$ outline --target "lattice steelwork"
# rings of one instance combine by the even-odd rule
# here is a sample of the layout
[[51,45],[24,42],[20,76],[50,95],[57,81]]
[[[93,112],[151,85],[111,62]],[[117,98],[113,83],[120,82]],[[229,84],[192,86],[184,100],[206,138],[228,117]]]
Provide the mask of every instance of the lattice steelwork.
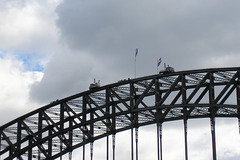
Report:
[[185,159],[188,159],[187,138],[187,120],[191,118],[210,118],[211,122],[213,159],[216,160],[215,129],[215,117],[235,117],[240,119],[240,95],[239,91],[240,83],[240,68],[221,68],[219,69],[208,69],[178,72],[166,74],[160,74],[140,78],[124,80],[116,83],[92,89],[51,103],[34,111],[16,119],[0,127],[0,154],[2,159],[11,159],[15,158],[22,159],[54,159],[68,153],[71,160],[71,152],[78,147],[82,147],[83,153],[82,159],[85,160],[85,145],[89,143],[91,152],[91,159],[93,159],[93,142],[101,138],[107,137],[107,152],[106,159],[109,160],[109,148],[108,137],[112,134],[112,153],[113,157],[110,159],[115,159],[115,134],[125,130],[131,129],[132,133],[132,160],[133,160],[133,139],[134,128],[136,141],[135,159],[138,159],[138,145],[137,140],[139,127],[152,124],[157,124],[158,144],[158,159],[162,159],[162,123],[167,121],[184,120],[185,142]]

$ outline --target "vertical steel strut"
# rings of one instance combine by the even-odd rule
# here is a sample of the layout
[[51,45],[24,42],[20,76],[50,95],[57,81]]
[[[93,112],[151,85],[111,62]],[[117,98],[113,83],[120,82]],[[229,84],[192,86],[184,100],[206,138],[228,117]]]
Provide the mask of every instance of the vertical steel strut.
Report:
[[[28,154],[28,160],[32,160],[32,149],[33,148],[29,149]],[[32,143],[32,135],[29,139],[29,147]],[[0,158],[1,160],[1,156]],[[1,140],[1,139],[0,138],[0,140]]]
[[[64,118],[64,106],[62,103],[60,106],[60,129],[63,130],[64,126],[64,122],[63,124]],[[60,160],[62,160],[62,151],[63,147],[62,142],[60,139]],[[59,136],[62,137],[62,135]]]
[[[69,160],[72,160],[72,149],[73,135],[73,130],[70,130],[69,133],[69,143],[70,149],[69,156]],[[69,122],[69,127],[72,127],[73,124],[72,120],[73,122],[72,118]]]
[[136,160],[138,160],[138,128],[135,128],[135,133],[136,147]]
[[239,130],[239,135],[240,133],[240,117],[238,117]]
[[211,117],[211,126],[212,140],[212,148],[213,156],[213,160],[217,160],[216,151],[216,145],[215,130],[215,117]]
[[[161,116],[160,118],[162,112],[161,109],[157,109],[156,113],[157,129],[157,150],[158,160],[162,160],[162,121],[160,121]],[[157,107],[157,103],[158,105],[161,99],[161,94],[160,90],[159,81],[158,79],[155,79],[155,104]]]
[[134,135],[133,128],[131,128],[131,160],[134,160],[134,143],[133,140],[134,142],[133,138],[134,139],[133,135],[134,137],[133,133]]
[[[110,98],[111,94],[107,88],[106,91],[106,116],[107,114],[106,123],[106,130],[107,134],[109,133],[110,127],[110,120],[108,116],[109,116],[110,112]],[[106,140],[106,146],[107,144],[106,149],[106,159],[109,160],[109,136],[108,134]]]
[[159,123],[158,121],[157,126],[157,148],[158,160],[162,160],[162,123]]
[[106,159],[109,160],[109,136],[107,136],[106,141],[106,148],[107,146],[106,151]]
[[[240,74],[238,71],[238,84],[236,88],[237,102],[238,107],[240,104],[240,83],[239,85],[240,79]],[[240,133],[240,108],[238,108],[238,119],[239,131],[239,135]]]
[[115,160],[115,134],[113,134],[112,137],[112,142],[113,156],[113,160]]
[[90,159],[93,160],[93,142],[91,142],[90,145]]
[[[93,142],[94,132],[94,125],[92,122],[90,125],[90,141],[91,139],[90,146],[90,156],[91,158],[89,159],[93,160],[93,146],[94,140]],[[94,115],[93,114],[94,112],[91,108],[90,115],[90,120],[93,121],[94,119]]]
[[115,105],[112,105],[112,116],[113,114],[112,120],[112,124],[111,128],[112,132],[112,149],[113,155],[112,153],[113,159],[114,160],[115,160],[115,137],[116,131],[115,133],[116,129],[116,114],[115,116],[116,110]]
[[185,160],[188,160],[188,150],[187,137],[187,118],[184,118],[184,132],[185,146]]
[[[38,149],[38,160],[41,160],[40,155],[41,151],[40,153],[40,149]],[[59,159],[61,160],[61,158]]]
[[[83,158],[82,156],[83,160],[85,160],[85,143],[83,146],[83,151],[82,149],[83,153],[82,154],[83,156]],[[83,132],[83,143],[85,140],[85,136]]]
[[212,141],[212,148],[213,160],[217,160],[216,151],[216,145],[215,128],[215,118],[216,108],[214,107],[215,103],[215,98],[214,100],[215,95],[214,90],[214,72],[211,72],[210,75],[209,79],[210,79],[209,93],[209,97],[210,111],[210,117],[211,125]]
[[[39,111],[38,120],[38,138],[39,140],[42,139],[42,135],[43,121],[42,110],[40,113]],[[40,160],[40,150],[38,147],[38,160]]]
[[[0,133],[0,151],[1,151],[2,139],[2,135]],[[1,160],[1,156],[0,154],[0,158]]]
[[[62,145],[62,140],[60,143],[60,160],[62,160],[62,150],[63,146]],[[39,157],[40,159],[40,156]]]
[[72,160],[72,151],[70,151],[69,154],[69,160]]
[[[134,128],[135,118],[134,120],[135,116],[134,113],[131,113],[131,119],[132,117],[131,124],[131,160],[134,160]],[[135,105],[134,88],[134,84],[132,83],[130,83],[130,105],[131,111],[133,110]]]
[[[188,152],[187,137],[187,119],[188,117],[187,108],[186,105],[183,109],[184,114],[183,112],[183,114],[184,118],[183,116],[184,121],[183,119],[184,125],[184,132],[185,148],[185,160],[188,160]],[[184,74],[182,76],[181,74],[182,84],[182,104],[185,105],[187,104],[187,100],[186,89],[186,78]]]
[[[48,144],[48,152],[50,158],[52,155],[52,139],[49,139]],[[50,130],[49,128],[49,136],[53,135],[52,134],[52,128],[53,128],[52,126]]]
[[[22,126],[20,120],[17,125],[17,143],[18,143],[17,147],[18,151],[21,147],[21,142],[20,144],[21,138]],[[16,157],[18,157],[18,159],[20,159],[20,155]]]
[[[82,99],[83,101],[82,102],[82,106],[83,120],[81,121],[86,122],[86,116],[87,104],[86,95],[84,95]],[[86,138],[86,134],[85,136],[86,132],[86,126],[83,126],[83,142],[85,142]],[[83,144],[83,160],[85,160],[85,153],[86,151],[85,144]]]

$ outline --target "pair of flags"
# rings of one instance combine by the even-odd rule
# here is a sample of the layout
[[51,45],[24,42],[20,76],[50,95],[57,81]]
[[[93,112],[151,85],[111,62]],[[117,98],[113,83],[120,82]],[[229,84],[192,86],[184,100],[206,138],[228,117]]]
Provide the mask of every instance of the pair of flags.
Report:
[[[157,61],[157,67],[159,67],[162,61],[160,57]],[[136,48],[135,55],[135,59],[138,53],[138,48]]]

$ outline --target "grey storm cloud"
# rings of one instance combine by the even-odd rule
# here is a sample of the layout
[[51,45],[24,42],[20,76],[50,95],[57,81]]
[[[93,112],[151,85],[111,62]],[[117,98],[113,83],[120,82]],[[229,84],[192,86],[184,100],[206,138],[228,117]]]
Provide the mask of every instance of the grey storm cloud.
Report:
[[230,51],[235,52],[239,50],[239,23],[238,10],[239,2],[231,3],[220,1],[205,1],[183,2],[172,0],[167,2],[161,1],[123,1],[119,2],[105,0],[101,1],[94,0],[92,1],[77,1],[70,3],[66,0],[57,10],[59,17],[57,24],[61,31],[63,40],[73,49],[90,51],[95,56],[103,57],[104,56],[112,56],[116,58],[122,57],[125,58],[124,55],[129,54],[129,50],[138,47],[145,51],[145,57],[149,57],[149,54],[153,55],[157,54],[168,58],[170,62],[177,64],[174,58],[183,59],[187,57],[193,60],[200,54],[206,57],[209,53],[214,54],[223,54]]
[[[32,96],[41,99],[40,97],[63,97],[81,90],[80,88],[87,89],[91,79],[96,78],[108,83],[121,79],[132,78],[134,73],[134,56],[135,48],[139,48],[139,53],[137,57],[137,76],[143,76],[152,74],[156,74],[157,63],[157,59],[162,57],[163,62],[170,64],[177,70],[203,68],[210,67],[205,63],[208,59],[229,55],[234,56],[238,55],[240,38],[240,34],[239,30],[240,26],[239,9],[240,2],[235,0],[230,3],[225,1],[181,1],[174,0],[166,1],[159,0],[147,1],[143,0],[135,1],[118,1],[102,0],[104,1],[92,0],[88,1],[83,0],[79,1],[64,1],[57,7],[56,12],[58,16],[56,24],[61,35],[61,43],[68,47],[67,52],[60,51],[53,56],[45,71],[43,80],[37,85],[32,88]],[[46,95],[47,89],[52,90]],[[60,91],[65,91],[64,94]]]

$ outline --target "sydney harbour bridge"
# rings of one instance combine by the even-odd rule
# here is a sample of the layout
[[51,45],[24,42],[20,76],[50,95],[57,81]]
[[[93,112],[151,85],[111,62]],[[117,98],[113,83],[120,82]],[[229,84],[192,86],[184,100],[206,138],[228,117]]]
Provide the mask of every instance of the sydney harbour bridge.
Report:
[[[130,130],[130,160],[139,160],[139,151],[138,137],[139,127],[154,124],[156,125],[156,138],[157,148],[156,152],[158,160],[163,160],[162,129],[163,123],[170,121],[175,121],[179,120],[183,121],[185,159],[188,160],[188,120],[198,118],[208,118],[211,125],[211,151],[213,160],[217,159],[216,145],[215,120],[218,117],[230,117],[237,118],[240,125],[240,68],[215,68],[211,69],[207,69],[173,72],[165,72],[150,76],[132,79],[128,79],[107,85],[94,87],[88,90],[51,103],[38,109],[24,115],[0,127],[0,155],[1,159],[54,159],[58,158],[62,159],[63,155],[68,154],[69,159],[72,159],[72,151],[81,147],[81,160],[89,159],[93,160],[94,150],[94,143],[100,139],[106,139],[104,151],[106,160],[116,160],[116,145],[115,138],[119,132]],[[85,152],[88,146],[90,152]]]

